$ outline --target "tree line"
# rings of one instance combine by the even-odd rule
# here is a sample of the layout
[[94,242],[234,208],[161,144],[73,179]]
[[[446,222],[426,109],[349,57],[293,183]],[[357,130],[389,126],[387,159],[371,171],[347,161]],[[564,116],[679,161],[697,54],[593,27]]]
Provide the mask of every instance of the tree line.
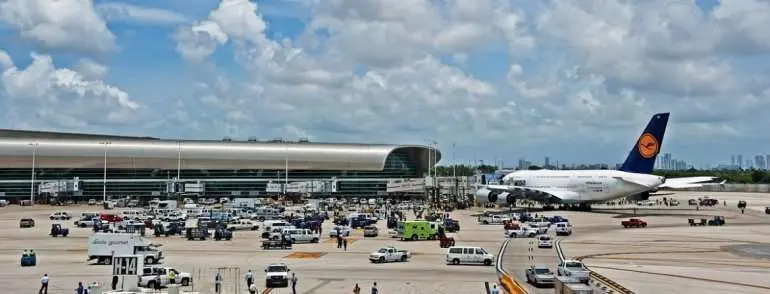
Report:
[[[753,169],[737,170],[704,170],[691,169],[687,170],[674,171],[668,170],[657,170],[652,173],[669,178],[683,177],[712,176],[718,177],[727,181],[727,183],[746,183],[757,184],[762,183],[770,184],[770,171]],[[448,176],[453,176],[453,171],[456,176],[472,176],[476,174],[477,170],[483,174],[493,173],[497,168],[496,166],[488,165],[470,166],[472,165],[458,165],[454,166],[436,166],[436,175],[445,177]],[[542,168],[534,165],[529,167],[530,170],[535,170]]]

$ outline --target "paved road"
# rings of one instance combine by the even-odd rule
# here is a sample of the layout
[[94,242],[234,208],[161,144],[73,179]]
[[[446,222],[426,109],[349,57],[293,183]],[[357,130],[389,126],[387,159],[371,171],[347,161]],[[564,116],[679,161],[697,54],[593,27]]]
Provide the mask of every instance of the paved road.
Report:
[[525,270],[534,264],[541,265],[548,265],[554,272],[558,259],[555,249],[551,248],[538,248],[534,238],[513,238],[509,244],[503,260],[505,269],[514,276],[514,278],[532,294],[546,293],[551,294],[554,290],[551,288],[537,288],[532,285],[526,283],[526,279]]

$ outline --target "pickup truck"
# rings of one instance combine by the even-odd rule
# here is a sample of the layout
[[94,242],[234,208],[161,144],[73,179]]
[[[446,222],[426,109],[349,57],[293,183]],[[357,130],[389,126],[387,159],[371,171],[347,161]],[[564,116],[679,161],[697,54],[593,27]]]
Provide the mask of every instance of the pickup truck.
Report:
[[485,216],[479,217],[478,221],[482,224],[486,225],[491,224],[502,224],[506,221],[510,221],[512,219],[511,218],[507,216],[497,215],[487,215],[489,216]]
[[254,231],[259,229],[259,225],[249,220],[244,219],[240,219],[228,224],[227,225],[227,230],[231,231],[246,230],[250,230]]
[[369,259],[372,263],[380,263],[391,262],[395,261],[406,262],[410,258],[411,254],[408,250],[399,250],[393,247],[384,247],[370,254]]
[[560,261],[557,267],[557,274],[560,276],[566,276],[575,278],[583,282],[587,282],[589,279],[590,272],[580,261],[574,260],[564,260]]
[[533,237],[537,235],[538,235],[538,230],[534,228],[532,228],[528,226],[522,226],[517,229],[509,230],[505,230],[505,236],[509,238],[529,237]]
[[192,275],[189,273],[179,271],[172,267],[152,266],[144,267],[139,280],[139,287],[154,288],[158,284],[163,287],[169,285],[168,274],[169,271],[173,271],[175,275],[175,283],[179,283],[183,286],[189,286],[192,280]]
[[536,286],[543,286],[547,285],[551,286],[554,285],[555,275],[547,266],[543,265],[536,265],[529,268],[525,271],[527,282]]
[[634,218],[630,218],[632,219],[622,221],[621,224],[624,228],[643,228],[647,226],[646,222],[640,219]]

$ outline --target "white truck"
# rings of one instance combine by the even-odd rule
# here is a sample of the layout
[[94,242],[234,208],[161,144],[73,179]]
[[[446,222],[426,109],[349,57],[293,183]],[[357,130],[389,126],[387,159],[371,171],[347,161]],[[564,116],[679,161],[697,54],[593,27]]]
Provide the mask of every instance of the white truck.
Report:
[[491,224],[502,224],[506,221],[510,221],[512,218],[508,216],[500,215],[489,215],[485,216],[482,216],[478,218],[479,223],[486,225]]
[[113,255],[139,255],[143,256],[145,264],[157,264],[164,258],[162,251],[157,248],[158,246],[151,243],[149,239],[143,237],[135,233],[106,233],[96,232],[89,235],[88,252],[88,261],[96,259],[99,264],[111,264]]
[[394,247],[383,247],[369,255],[369,260],[373,263],[381,263],[398,261],[402,262],[406,262],[410,258],[411,254],[408,250],[399,250]]
[[538,230],[534,228],[527,226],[520,226],[520,227],[516,229],[506,230],[504,234],[505,234],[506,237],[511,238],[530,237],[530,238],[535,236],[538,235]]
[[560,261],[557,267],[557,274],[560,276],[566,276],[578,279],[582,282],[586,283],[589,279],[590,271],[584,266],[582,262],[575,260],[564,260]]
[[152,289],[156,288],[155,286],[159,284],[162,288],[168,286],[169,282],[169,272],[174,272],[175,280],[175,284],[180,284],[183,286],[189,286],[192,280],[192,275],[186,272],[182,272],[172,267],[152,266],[148,266],[143,268],[142,274],[139,278],[139,287],[143,287]]

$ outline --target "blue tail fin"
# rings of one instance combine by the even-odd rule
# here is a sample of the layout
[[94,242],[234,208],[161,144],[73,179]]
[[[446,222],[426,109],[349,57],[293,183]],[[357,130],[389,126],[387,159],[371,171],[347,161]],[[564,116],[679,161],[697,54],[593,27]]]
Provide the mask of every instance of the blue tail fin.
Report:
[[658,113],[652,117],[644,131],[630,151],[628,156],[620,169],[621,171],[648,174],[652,172],[655,164],[656,158],[661,149],[665,132],[669,117],[669,113]]

